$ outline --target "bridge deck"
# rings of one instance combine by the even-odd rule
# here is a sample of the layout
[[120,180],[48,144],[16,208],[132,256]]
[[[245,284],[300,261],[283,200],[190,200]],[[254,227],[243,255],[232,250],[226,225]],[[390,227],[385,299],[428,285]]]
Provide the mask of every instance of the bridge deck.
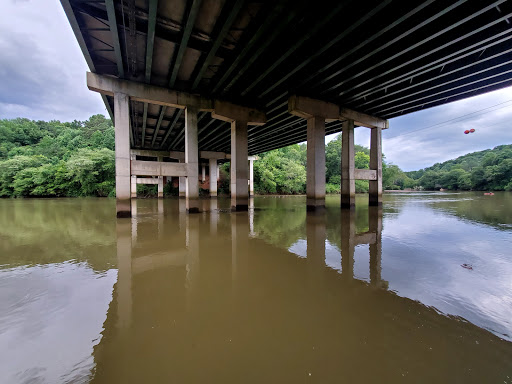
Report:
[[[512,2],[504,0],[399,2],[388,0],[317,2],[292,0],[271,2],[232,0],[221,1],[197,0],[146,0],[108,1],[61,0],[90,69],[94,72],[226,100],[264,110],[268,119],[266,125],[249,127],[249,154],[254,154],[306,140],[306,120],[288,113],[287,101],[290,94],[294,93],[328,101],[387,119],[512,85],[512,31],[509,19],[512,15]],[[131,101],[133,148],[175,150],[184,149],[184,113],[179,109]],[[199,150],[230,152],[230,124],[211,118],[210,113],[202,112],[199,116]],[[326,134],[341,131],[341,121],[326,124]],[[103,96],[109,110],[113,107],[112,97]]]

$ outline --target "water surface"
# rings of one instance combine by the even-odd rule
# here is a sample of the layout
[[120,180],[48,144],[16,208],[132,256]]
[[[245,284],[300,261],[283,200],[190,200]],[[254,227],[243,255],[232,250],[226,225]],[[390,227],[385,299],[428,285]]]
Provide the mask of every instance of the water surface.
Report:
[[114,200],[103,199],[0,200],[0,371],[5,383],[93,382],[97,383],[184,382],[260,383],[305,382],[400,382],[512,383],[512,193],[498,193],[491,197],[478,193],[399,193],[386,195],[383,209],[367,208],[367,196],[358,196],[356,211],[339,211],[339,197],[329,197],[323,214],[306,213],[304,197],[255,197],[248,213],[230,213],[228,199],[202,200],[204,213],[187,216],[183,199],[136,200],[133,219],[115,219]]

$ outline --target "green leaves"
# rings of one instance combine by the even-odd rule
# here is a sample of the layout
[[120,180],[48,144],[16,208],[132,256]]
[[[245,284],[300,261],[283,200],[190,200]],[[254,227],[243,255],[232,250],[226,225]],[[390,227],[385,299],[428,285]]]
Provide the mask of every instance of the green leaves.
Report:
[[0,196],[7,197],[51,196],[108,196],[114,194],[115,186],[114,129],[110,120],[101,115],[95,115],[85,122],[74,121],[70,123],[35,121],[24,119],[0,120]]

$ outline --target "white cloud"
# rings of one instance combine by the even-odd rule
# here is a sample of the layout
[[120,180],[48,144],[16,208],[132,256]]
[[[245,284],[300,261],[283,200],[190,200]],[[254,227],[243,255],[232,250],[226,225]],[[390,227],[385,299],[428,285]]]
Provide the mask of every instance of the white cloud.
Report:
[[0,15],[0,77],[0,118],[26,117],[37,120],[47,120],[56,119],[64,121],[84,120],[97,113],[107,113],[100,97],[87,89],[85,81],[86,64],[60,3],[55,1],[4,1]]

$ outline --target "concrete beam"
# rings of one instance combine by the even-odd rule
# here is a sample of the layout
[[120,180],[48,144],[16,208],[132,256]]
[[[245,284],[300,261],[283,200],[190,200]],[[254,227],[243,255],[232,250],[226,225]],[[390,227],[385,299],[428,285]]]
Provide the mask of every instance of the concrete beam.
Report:
[[354,172],[354,179],[357,180],[377,180],[377,171],[373,170],[365,169],[355,169]]
[[370,128],[378,128],[385,129],[389,128],[389,124],[388,120],[383,119],[363,113],[352,110],[352,109],[341,107],[339,111],[339,120],[354,120],[354,124],[358,126],[362,126]]
[[217,159],[215,160],[222,159],[226,159],[226,153],[224,152],[204,151],[200,151],[200,153],[199,157],[203,159]]
[[239,121],[245,122],[248,125],[261,125],[265,124],[267,120],[264,112],[256,109],[237,105],[225,101],[215,100],[214,103],[214,110],[212,113],[212,118],[213,118],[228,122]]
[[157,185],[159,179],[155,178],[148,177],[146,178],[141,178],[137,177],[136,180],[136,184]]
[[213,111],[213,102],[211,99],[198,96],[183,92],[174,91],[170,89],[142,83],[119,79],[87,72],[87,85],[90,90],[98,92],[102,94],[113,96],[117,92],[129,95],[132,100],[183,109],[187,107],[192,107],[200,111]]
[[294,95],[289,98],[288,105],[288,111],[293,115],[308,119],[312,117],[322,117],[328,121],[339,120],[339,106],[335,104],[323,101],[301,96]]
[[197,178],[197,170],[195,166],[181,163],[175,163],[152,161],[147,161],[133,160],[131,163],[131,175],[142,176],[175,176],[184,177],[191,176],[195,175]]

